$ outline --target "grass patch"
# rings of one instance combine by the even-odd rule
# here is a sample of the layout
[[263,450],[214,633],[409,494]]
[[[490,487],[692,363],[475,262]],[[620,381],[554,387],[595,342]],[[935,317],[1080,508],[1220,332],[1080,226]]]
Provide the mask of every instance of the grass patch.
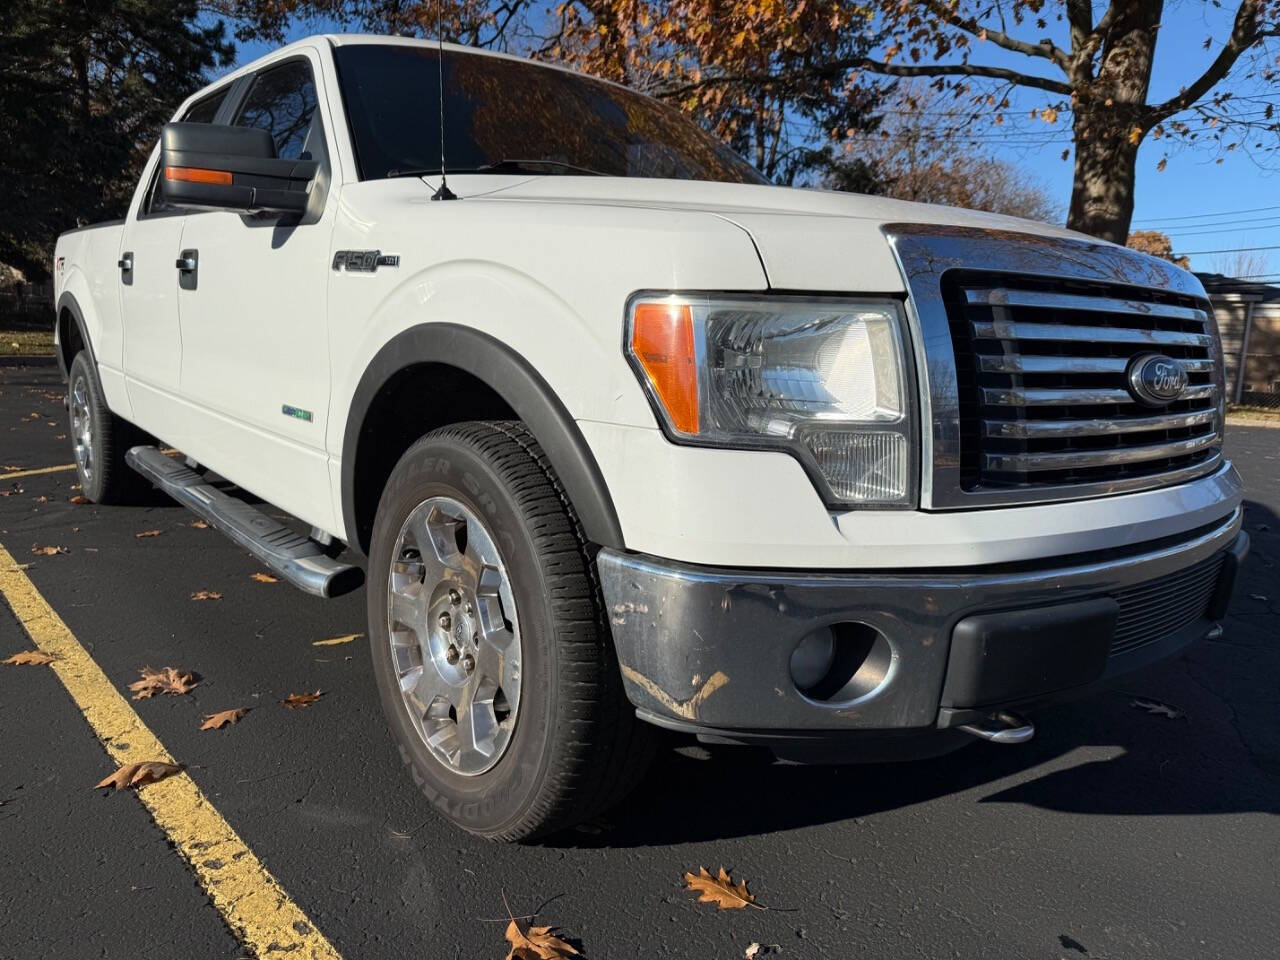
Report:
[[52,355],[54,326],[52,314],[30,314],[8,313],[0,315],[0,356],[31,356]]
[[1228,423],[1244,425],[1252,424],[1257,425],[1276,426],[1280,427],[1280,409],[1243,405],[1228,405],[1227,416]]

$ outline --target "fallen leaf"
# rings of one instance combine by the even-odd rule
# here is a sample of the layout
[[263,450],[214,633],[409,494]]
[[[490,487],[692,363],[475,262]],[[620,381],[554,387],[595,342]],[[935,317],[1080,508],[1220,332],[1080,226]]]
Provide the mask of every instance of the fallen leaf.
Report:
[[157,692],[175,696],[184,695],[191,692],[199,682],[192,673],[168,666],[158,671],[148,666],[140,670],[142,679],[129,685],[129,689],[136,692],[132,699],[138,700],[153,697]]
[[248,708],[233,708],[205,716],[204,721],[200,728],[202,730],[217,730],[229,725],[235,725],[246,713]]
[[511,919],[505,933],[510,949],[506,960],[560,960],[567,957],[578,956],[579,952],[570,944],[551,934],[552,926],[532,926],[522,929],[519,921]]
[[145,761],[125,765],[95,785],[94,789],[107,788],[123,789],[127,787],[136,787],[155,782],[177,773],[182,769],[179,765],[158,761]]
[[135,533],[135,538],[139,539],[144,538],[156,537],[162,534],[160,529],[152,529]]
[[48,496],[42,495],[36,498],[36,503],[48,503]]
[[289,709],[304,708],[319,700],[324,693],[318,688],[314,693],[291,694],[281,702]]
[[190,527],[197,529],[209,529],[209,524],[205,521],[197,519],[197,520],[191,522]]
[[744,957],[748,960],[754,960],[758,957],[762,957],[773,954],[782,954],[782,948],[777,944],[772,944],[764,945],[753,941],[744,952]]
[[279,578],[262,572],[256,572],[251,575],[251,579],[261,583],[275,583],[279,582]]
[[88,504],[92,501],[82,495],[77,495],[70,498],[69,503],[76,505],[83,505]]
[[1248,598],[1261,602],[1268,602],[1268,597],[1264,595],[1260,594],[1250,594]]
[[23,651],[4,660],[2,664],[11,665],[46,665],[59,658],[43,651]]
[[356,632],[352,634],[344,635],[324,640],[314,641],[311,645],[318,646],[335,646],[350,643],[364,635]]
[[1132,707],[1144,710],[1150,714],[1164,716],[1170,719],[1179,719],[1185,715],[1176,708],[1162,702],[1140,698],[1136,698],[1131,701]]
[[37,555],[52,556],[60,554],[65,554],[69,553],[67,548],[59,546],[37,546],[32,548],[32,553]]
[[712,876],[704,867],[700,867],[697,875],[686,872],[684,879],[686,883],[686,890],[694,891],[700,894],[697,902],[714,903],[721,909],[741,909],[748,906],[764,909],[755,903],[755,898],[748,891],[745,881],[734,885],[729,874],[724,868],[720,867],[717,876]]
[[194,601],[214,600],[218,600],[222,599],[222,594],[214,591],[206,591],[202,590],[191,594],[190,599]]
[[7,497],[23,494],[26,491],[15,483],[10,489],[0,490],[0,496]]

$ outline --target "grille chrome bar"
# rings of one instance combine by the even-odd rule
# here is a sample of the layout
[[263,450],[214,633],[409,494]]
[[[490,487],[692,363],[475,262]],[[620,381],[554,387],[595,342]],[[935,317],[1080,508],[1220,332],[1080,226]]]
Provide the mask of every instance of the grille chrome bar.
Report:
[[983,420],[984,436],[1014,439],[1035,439],[1039,438],[1107,436],[1129,433],[1182,428],[1213,423],[1217,414],[1212,409],[1188,413],[1136,418],[1058,420],[1019,420],[1015,421]]
[[1116,327],[994,320],[973,323],[974,336],[981,339],[1043,341],[1056,341],[1080,343],[1106,342],[1158,346],[1181,346],[1207,348],[1212,344],[1212,337],[1206,334]]
[[1204,310],[1169,304],[1075,294],[1030,290],[1013,290],[1002,288],[966,289],[965,298],[971,304],[1049,309],[1055,311],[1071,311],[1116,313],[1168,319],[1187,320],[1203,323],[1208,319]]
[[1210,448],[1218,442],[1217,431],[1187,439],[1154,444],[1105,449],[1042,453],[984,453],[983,457],[988,470],[1030,472],[1082,468],[1148,461],[1154,459],[1183,456]]
[[[1135,398],[1128,390],[1117,388],[1080,389],[1054,388],[983,388],[981,392],[983,403],[1001,406],[1029,407],[1034,406],[1062,406],[1108,404],[1136,404]],[[1187,388],[1179,399],[1184,400],[1212,398],[1217,390],[1214,384],[1203,384]]]
[[[1125,373],[1130,362],[1129,357],[1096,357],[1050,356],[1006,354],[1002,355],[984,355],[977,357],[978,369],[983,372],[1004,373],[1064,374],[1083,373]],[[1213,372],[1213,361],[1209,359],[1184,359],[1179,362],[1190,373]]]

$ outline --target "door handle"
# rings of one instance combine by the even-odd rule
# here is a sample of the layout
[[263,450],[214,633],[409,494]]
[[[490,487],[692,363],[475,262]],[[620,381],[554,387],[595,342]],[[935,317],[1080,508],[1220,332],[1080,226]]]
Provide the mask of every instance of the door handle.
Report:
[[117,263],[118,269],[123,272],[129,272],[133,270],[134,263],[132,252],[124,252]]
[[175,261],[175,265],[178,270],[187,273],[191,272],[196,270],[198,265],[198,256],[196,251],[184,251],[184,254]]

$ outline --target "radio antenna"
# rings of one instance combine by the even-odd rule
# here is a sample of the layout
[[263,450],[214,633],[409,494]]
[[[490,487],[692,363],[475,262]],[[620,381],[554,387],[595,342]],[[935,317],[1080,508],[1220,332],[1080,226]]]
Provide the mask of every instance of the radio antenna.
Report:
[[443,13],[442,8],[443,0],[437,0],[436,6],[437,10],[438,72],[439,114],[440,119],[441,183],[436,192],[431,196],[432,201],[458,200],[458,196],[450,190],[447,184],[445,157],[445,127],[444,104],[443,71]]

